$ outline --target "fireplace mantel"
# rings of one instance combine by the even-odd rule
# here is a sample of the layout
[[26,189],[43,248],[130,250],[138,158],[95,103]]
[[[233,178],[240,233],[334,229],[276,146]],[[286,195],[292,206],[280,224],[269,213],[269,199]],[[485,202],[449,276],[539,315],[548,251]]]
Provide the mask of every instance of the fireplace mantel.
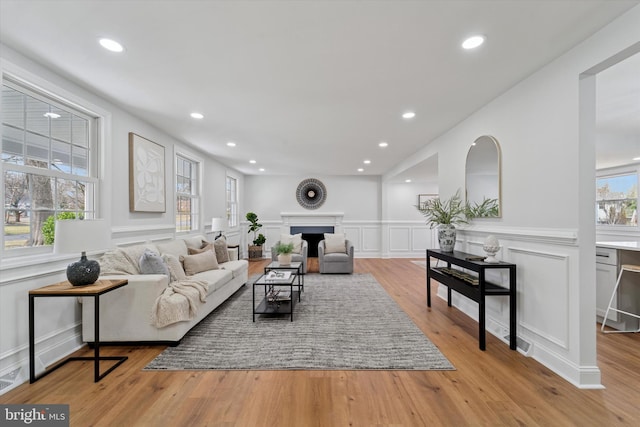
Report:
[[292,225],[322,225],[335,226],[337,231],[341,227],[344,215],[344,212],[281,212],[281,216],[283,224],[282,225],[287,228]]

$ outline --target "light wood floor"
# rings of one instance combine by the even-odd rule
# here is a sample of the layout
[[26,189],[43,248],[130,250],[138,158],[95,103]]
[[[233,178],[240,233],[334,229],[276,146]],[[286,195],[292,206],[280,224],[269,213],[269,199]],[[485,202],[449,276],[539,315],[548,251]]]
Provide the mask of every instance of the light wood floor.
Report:
[[[356,259],[356,273],[371,273],[454,365],[455,371],[412,372],[408,371],[221,371],[143,372],[142,368],[163,350],[163,346],[105,347],[102,354],[127,354],[130,359],[97,384],[93,383],[92,362],[72,362],[32,385],[24,384],[0,397],[0,403],[18,404],[23,403],[70,404],[71,426],[272,426],[285,427],[330,426],[597,426],[640,425],[640,334],[598,334],[599,365],[602,371],[604,390],[579,390],[535,361],[509,349],[507,345],[488,334],[486,352],[478,351],[477,323],[436,297],[432,309],[426,308],[425,270],[405,259]],[[258,273],[265,263],[260,261],[250,263],[250,273]],[[310,270],[317,272],[317,262],[311,261]]]

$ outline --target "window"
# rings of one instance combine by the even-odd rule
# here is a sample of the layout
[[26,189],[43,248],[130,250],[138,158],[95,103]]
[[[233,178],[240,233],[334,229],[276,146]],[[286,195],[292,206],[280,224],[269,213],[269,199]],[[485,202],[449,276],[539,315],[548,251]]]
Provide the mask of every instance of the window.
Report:
[[598,225],[629,226],[637,226],[638,177],[636,173],[629,173],[619,175],[598,177],[596,181],[596,215]]
[[176,155],[176,160],[176,222],[176,231],[180,232],[199,230],[199,203],[198,178],[198,163],[180,155]]
[[3,250],[7,253],[19,254],[19,249],[53,244],[54,220],[61,218],[96,218],[97,164],[97,119],[60,100],[52,98],[31,88],[5,79],[1,93],[2,129],[2,149],[1,153],[4,197],[3,212],[4,219]]
[[228,224],[229,228],[238,227],[238,214],[237,191],[237,179],[227,176],[226,179],[226,204]]

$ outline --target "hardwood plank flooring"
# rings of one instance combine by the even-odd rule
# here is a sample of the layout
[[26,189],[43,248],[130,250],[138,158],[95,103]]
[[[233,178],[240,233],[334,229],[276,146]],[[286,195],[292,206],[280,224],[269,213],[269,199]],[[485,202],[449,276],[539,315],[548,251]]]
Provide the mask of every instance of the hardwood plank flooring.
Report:
[[[337,426],[605,426],[640,425],[640,334],[597,334],[599,364],[606,390],[580,390],[532,359],[510,350],[507,345],[488,333],[486,353],[478,350],[477,323],[439,298],[432,298],[433,307],[426,308],[425,270],[406,259],[355,259],[356,273],[370,272],[431,340],[456,367],[456,371],[207,371],[145,372],[141,369],[163,350],[164,346],[123,346],[103,347],[102,354],[127,354],[130,359],[98,383],[93,383],[92,362],[73,362],[33,384],[24,384],[0,397],[0,403],[11,404],[31,403],[70,404],[71,426],[276,426],[280,427]],[[268,261],[250,262],[250,274],[259,273]],[[317,260],[310,259],[310,272],[318,272]],[[82,349],[77,354],[90,354],[89,349]]]

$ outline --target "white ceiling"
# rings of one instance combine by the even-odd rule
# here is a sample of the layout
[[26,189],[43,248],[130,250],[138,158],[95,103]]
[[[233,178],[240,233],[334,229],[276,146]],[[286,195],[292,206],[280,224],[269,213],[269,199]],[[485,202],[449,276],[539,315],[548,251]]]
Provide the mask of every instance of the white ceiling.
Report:
[[[0,41],[136,115],[176,138],[216,156],[220,161],[247,174],[358,174],[357,168],[364,167],[364,174],[381,175],[530,74],[589,36],[640,1],[636,0],[482,1],[167,1],[32,1],[0,0]],[[465,51],[459,47],[465,37],[478,33],[486,35],[488,41],[476,51]],[[125,53],[115,54],[98,47],[98,37],[111,37],[125,45]],[[407,122],[399,116],[406,110],[415,110],[417,117]],[[206,116],[199,122],[188,116],[194,110]],[[379,141],[387,141],[390,147],[379,149]],[[226,146],[227,140],[237,142],[235,149]]]

